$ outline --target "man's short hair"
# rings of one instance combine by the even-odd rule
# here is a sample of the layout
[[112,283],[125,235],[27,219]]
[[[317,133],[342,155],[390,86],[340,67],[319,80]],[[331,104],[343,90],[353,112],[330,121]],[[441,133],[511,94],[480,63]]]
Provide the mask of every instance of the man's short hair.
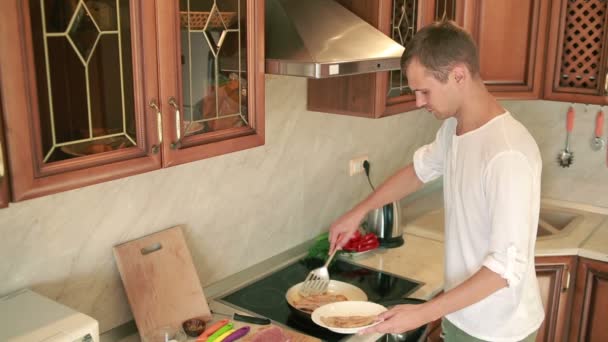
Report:
[[415,34],[413,38],[407,45],[401,59],[401,64],[403,72],[415,57],[425,68],[429,70],[436,79],[443,83],[448,80],[448,76],[454,65],[454,64],[461,63],[465,64],[473,76],[479,75],[479,57],[477,48],[470,34],[455,24],[454,22],[445,20],[433,23],[424,27]]

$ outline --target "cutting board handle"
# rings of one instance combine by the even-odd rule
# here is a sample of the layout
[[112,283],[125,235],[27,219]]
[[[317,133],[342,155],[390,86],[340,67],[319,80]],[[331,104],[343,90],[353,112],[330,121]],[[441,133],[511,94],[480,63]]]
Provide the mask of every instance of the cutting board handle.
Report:
[[141,249],[140,251],[142,255],[146,255],[157,251],[162,249],[162,244],[158,242],[153,244],[152,244]]

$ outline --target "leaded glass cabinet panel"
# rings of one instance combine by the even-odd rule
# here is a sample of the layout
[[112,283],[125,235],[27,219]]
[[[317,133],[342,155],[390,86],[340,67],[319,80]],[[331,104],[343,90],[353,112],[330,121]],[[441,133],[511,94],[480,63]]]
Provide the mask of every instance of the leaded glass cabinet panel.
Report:
[[30,15],[32,27],[32,37],[38,99],[40,130],[42,145],[43,163],[49,163],[127,148],[137,145],[133,87],[133,66],[131,52],[130,17],[128,0],[84,0],[78,1],[30,0]]
[[224,149],[231,148],[235,150],[263,145],[263,116],[263,70],[255,61],[263,61],[263,22],[264,2],[248,0],[171,0],[157,3],[159,13],[172,12],[176,15],[163,17],[160,23],[162,33],[159,38],[160,45],[169,53],[160,55],[161,98],[167,121],[164,126],[168,131],[167,137],[169,141],[164,145],[164,165],[172,165],[223,153]]
[[[420,26],[418,25],[419,17],[419,2],[424,0],[393,0],[391,24],[391,37],[401,45],[406,46],[413,37]],[[407,80],[401,70],[394,70],[389,72],[390,73],[387,98],[398,97],[404,95],[414,95],[408,85]],[[440,19],[456,20],[456,0],[434,0],[433,17],[431,21],[442,20]]]

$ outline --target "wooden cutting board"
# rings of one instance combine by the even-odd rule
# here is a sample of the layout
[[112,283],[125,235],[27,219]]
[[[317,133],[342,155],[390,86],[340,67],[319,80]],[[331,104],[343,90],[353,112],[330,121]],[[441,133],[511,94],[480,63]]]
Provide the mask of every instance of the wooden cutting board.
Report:
[[181,227],[178,226],[118,245],[113,248],[115,258],[129,302],[141,337],[148,336],[161,327],[180,328],[183,321],[190,318],[199,317],[206,321],[211,320],[211,314],[189,251],[185,242]]

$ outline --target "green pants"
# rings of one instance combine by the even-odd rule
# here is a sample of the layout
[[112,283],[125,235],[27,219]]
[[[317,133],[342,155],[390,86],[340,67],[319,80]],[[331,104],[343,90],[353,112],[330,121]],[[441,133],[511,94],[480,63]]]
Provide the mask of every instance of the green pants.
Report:
[[[454,325],[445,318],[443,318],[441,324],[445,342],[484,342],[484,341],[471,336]],[[536,338],[537,330],[521,341],[524,342],[534,342]]]

